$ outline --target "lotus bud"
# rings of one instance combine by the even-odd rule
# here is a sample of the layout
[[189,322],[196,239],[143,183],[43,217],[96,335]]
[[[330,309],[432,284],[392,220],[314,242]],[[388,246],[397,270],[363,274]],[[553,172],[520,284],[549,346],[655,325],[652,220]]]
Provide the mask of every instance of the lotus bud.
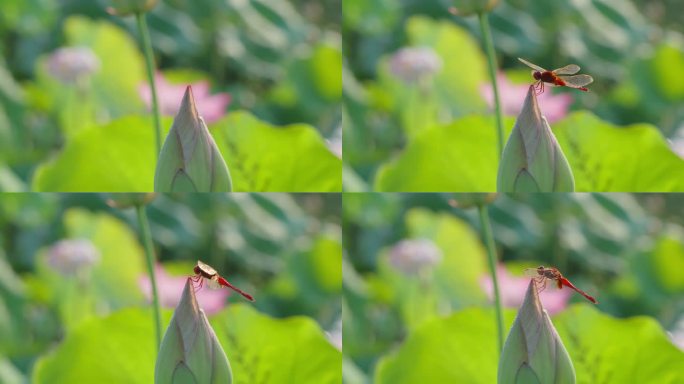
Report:
[[442,258],[442,253],[435,243],[428,239],[405,239],[393,246],[389,253],[389,259],[390,263],[393,267],[407,276],[416,276],[421,274],[421,271],[432,268],[440,262]]
[[571,359],[551,321],[547,312],[543,308],[539,298],[536,282],[532,280],[528,287],[526,295],[507,338],[499,361],[498,374],[498,384],[575,384],[575,373]]
[[156,193],[113,193],[107,195],[106,204],[113,208],[123,209],[141,205],[146,205],[152,201],[156,197]]
[[498,5],[499,0],[453,0],[450,2],[454,5],[450,8],[450,12],[456,15],[461,16],[466,16],[471,15],[477,13],[488,12]]
[[497,194],[495,193],[455,193],[453,198],[448,201],[450,205],[456,208],[464,209],[471,208],[477,206],[483,205],[487,205],[491,203],[496,200]]
[[541,114],[533,86],[530,86],[524,104],[504,149],[498,170],[497,187],[498,192],[574,192],[574,179],[569,165],[561,149],[546,120]]
[[438,54],[431,48],[427,47],[404,47],[394,54],[390,60],[390,70],[393,75],[407,84],[413,84],[417,83],[423,78],[429,77],[439,72],[443,65],[442,60]]
[[229,171],[204,121],[197,112],[191,87],[187,87],[181,105],[161,151],[158,162],[155,175],[154,188],[156,192],[230,192],[232,188],[232,183]]
[[88,77],[98,72],[101,66],[100,60],[96,54],[88,47],[63,47],[58,49],[49,56],[47,63],[47,72],[63,84],[72,85],[78,83],[80,79]]
[[99,251],[91,241],[87,239],[64,239],[51,246],[47,254],[47,262],[50,267],[62,275],[68,277],[76,276],[81,271],[91,268],[100,261],[101,255]]
[[107,8],[107,12],[113,15],[121,16],[125,16],[137,13],[144,13],[150,10],[155,7],[159,0],[109,0],[106,2],[110,5]]
[[205,383],[228,384],[232,383],[232,371],[228,360],[219,342],[204,313],[198,306],[191,279],[188,278],[180,301],[175,311],[161,344],[155,367],[155,384],[190,383]]

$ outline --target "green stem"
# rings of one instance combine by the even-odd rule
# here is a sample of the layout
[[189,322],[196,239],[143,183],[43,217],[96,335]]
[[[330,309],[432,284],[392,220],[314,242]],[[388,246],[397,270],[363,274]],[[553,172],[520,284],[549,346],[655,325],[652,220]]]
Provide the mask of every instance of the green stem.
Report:
[[147,72],[152,98],[152,108],[155,132],[155,139],[156,149],[155,158],[159,155],[161,148],[161,114],[158,101],[155,77],[155,69],[153,53],[149,31],[144,13],[136,13],[135,15],[142,41],[142,45],[145,58]]
[[495,246],[490,222],[487,207],[483,204],[478,205],[478,209],[482,231],[482,235],[487,252],[489,266],[492,277],[494,296],[497,327],[498,335],[498,350],[501,351],[503,347],[504,333],[504,326],[503,313],[501,301],[499,284],[497,274],[497,260]]
[[162,325],[161,314],[161,310],[156,280],[155,269],[155,260],[150,229],[146,213],[144,209],[144,205],[136,205],[136,211],[142,237],[149,275],[152,289],[153,309],[155,320],[155,324],[157,347],[159,347],[161,340]]
[[495,112],[497,127],[498,151],[499,159],[501,159],[503,148],[504,132],[502,111],[496,73],[497,73],[497,68],[495,52],[489,24],[487,14],[483,12],[477,14],[478,15],[482,36],[484,41],[485,51],[487,57],[489,73],[492,83],[493,92],[494,96]]

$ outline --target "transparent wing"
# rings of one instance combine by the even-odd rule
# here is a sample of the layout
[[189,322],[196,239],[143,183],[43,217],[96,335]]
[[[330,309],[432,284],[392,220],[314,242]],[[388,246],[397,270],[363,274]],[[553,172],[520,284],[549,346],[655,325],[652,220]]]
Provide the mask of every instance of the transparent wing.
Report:
[[519,61],[536,71],[543,72],[547,71],[546,70],[542,68],[521,58],[518,58]]
[[209,275],[216,275],[217,273],[217,271],[210,266],[198,260],[197,263],[197,264],[202,271]]
[[209,288],[214,290],[217,289],[221,288],[221,286],[218,280],[218,275],[214,275],[211,279],[205,279],[205,283]]
[[557,75],[573,75],[580,71],[580,67],[574,64],[570,64],[563,67],[553,70],[553,72]]
[[579,75],[569,76],[559,76],[566,84],[566,86],[573,88],[578,88],[586,86],[594,81],[591,76],[584,74]]
[[540,276],[536,268],[528,268],[524,270],[523,273],[526,277],[536,278]]

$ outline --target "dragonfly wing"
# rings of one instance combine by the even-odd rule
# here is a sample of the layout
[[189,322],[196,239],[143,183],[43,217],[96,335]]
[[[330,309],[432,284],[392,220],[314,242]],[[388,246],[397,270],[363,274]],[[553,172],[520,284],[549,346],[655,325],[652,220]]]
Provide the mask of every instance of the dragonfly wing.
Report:
[[218,280],[218,276],[215,275],[213,278],[209,279],[204,279],[206,280],[205,282],[209,288],[215,290],[221,288],[221,286]]
[[566,84],[566,86],[573,88],[578,88],[583,87],[593,82],[593,78],[591,76],[584,74],[579,75],[569,76],[559,76]]
[[521,58],[518,58],[519,61],[536,71],[543,72],[547,71],[541,67],[538,66]]
[[200,269],[209,275],[216,275],[217,273],[217,271],[210,266],[198,260],[197,262],[197,266],[201,268]]
[[580,67],[574,64],[570,64],[563,67],[557,69],[553,71],[555,74],[560,75],[573,75],[580,71]]
[[532,277],[535,278],[540,276],[536,268],[528,268],[523,271],[524,276],[528,277]]

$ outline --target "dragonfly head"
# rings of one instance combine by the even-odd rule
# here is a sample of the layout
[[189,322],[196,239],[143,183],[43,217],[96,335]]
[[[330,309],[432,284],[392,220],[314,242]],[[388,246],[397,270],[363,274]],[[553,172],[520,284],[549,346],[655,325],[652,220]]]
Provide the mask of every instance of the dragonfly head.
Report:
[[196,275],[200,275],[201,273],[201,271],[199,266],[195,266],[193,270]]
[[542,72],[537,71],[533,71],[533,78],[536,80],[540,80],[542,76],[541,73]]

